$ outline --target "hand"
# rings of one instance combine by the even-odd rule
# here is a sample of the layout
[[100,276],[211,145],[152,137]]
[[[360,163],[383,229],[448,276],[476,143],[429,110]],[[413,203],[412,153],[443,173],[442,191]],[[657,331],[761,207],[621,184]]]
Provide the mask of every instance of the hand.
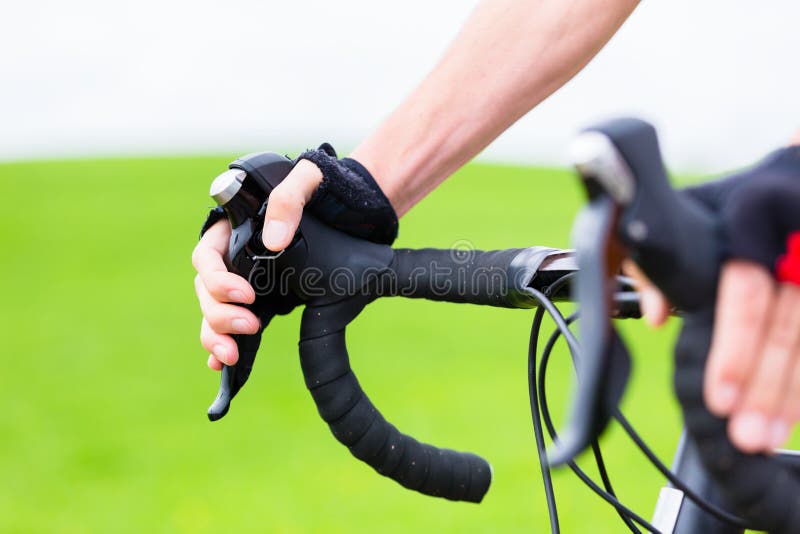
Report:
[[[209,352],[208,367],[219,372],[223,364],[232,365],[238,361],[238,347],[230,334],[253,334],[259,330],[259,320],[253,313],[238,304],[252,304],[255,299],[255,291],[245,279],[228,271],[223,258],[228,246],[231,231],[228,221],[222,219],[212,226],[204,235],[193,251],[192,262],[198,274],[195,278],[195,289],[203,316],[200,335],[201,344]],[[266,215],[267,227],[264,233],[264,244],[272,251],[282,250],[289,244],[302,215],[303,207],[319,184],[322,174],[314,164],[302,159],[271,194]]]
[[[704,396],[709,410],[717,416],[729,418],[728,435],[733,444],[745,452],[768,452],[786,443],[792,425],[800,419],[800,286],[788,283],[778,283],[767,269],[756,263],[743,260],[730,260],[723,265],[719,282],[714,331],[705,375]],[[666,299],[632,262],[627,261],[624,269],[639,282],[643,314],[650,325],[659,326],[667,319],[670,306]]]

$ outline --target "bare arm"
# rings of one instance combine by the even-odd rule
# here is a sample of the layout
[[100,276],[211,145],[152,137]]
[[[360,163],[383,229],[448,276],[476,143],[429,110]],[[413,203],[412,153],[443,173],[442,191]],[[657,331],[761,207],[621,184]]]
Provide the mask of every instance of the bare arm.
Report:
[[400,215],[405,213],[452,173],[476,155],[508,127],[563,85],[585,66],[612,36],[637,5],[636,0],[541,0],[530,2],[510,0],[485,0],[479,4],[434,70],[352,155],[372,172]]

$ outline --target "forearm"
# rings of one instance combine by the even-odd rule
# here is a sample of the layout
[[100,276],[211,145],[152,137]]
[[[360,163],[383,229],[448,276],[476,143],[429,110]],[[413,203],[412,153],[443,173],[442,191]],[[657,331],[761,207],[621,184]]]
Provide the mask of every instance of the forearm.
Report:
[[401,216],[458,168],[471,159],[508,127],[574,76],[605,44],[637,5],[638,0],[542,0],[525,2],[512,0],[485,0],[479,4],[434,70],[380,126],[351,154],[372,172]]

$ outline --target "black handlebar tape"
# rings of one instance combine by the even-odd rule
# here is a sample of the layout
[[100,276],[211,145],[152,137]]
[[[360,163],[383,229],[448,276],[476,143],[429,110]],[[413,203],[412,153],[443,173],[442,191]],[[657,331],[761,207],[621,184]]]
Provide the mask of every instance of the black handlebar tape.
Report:
[[366,297],[354,297],[347,300],[323,306],[307,306],[303,314],[299,347],[301,364],[306,384],[312,395],[320,415],[328,424],[335,438],[346,446],[355,457],[365,462],[379,473],[394,480],[405,487],[427,495],[458,501],[480,502],[491,484],[491,468],[485,460],[473,454],[444,449],[420,442],[401,432],[381,415],[363,391],[349,364],[344,325],[357,315],[370,298]]
[[569,271],[538,271],[551,255],[564,256],[566,251],[543,247],[530,247],[490,251],[449,249],[394,249],[394,257],[390,266],[379,279],[379,286],[376,291],[381,296],[394,296],[512,308],[533,308],[536,303],[524,290],[529,287],[544,289],[548,284]]
[[651,125],[635,119],[622,119],[591,128],[610,138],[630,168],[637,184],[634,200],[625,207],[619,225],[619,234],[630,248],[634,258],[653,282],[662,289],[673,304],[686,311],[681,334],[676,347],[675,389],[682,407],[688,435],[697,445],[704,465],[738,515],[742,516],[756,528],[778,533],[800,532],[800,478],[789,466],[762,454],[742,454],[729,442],[726,431],[727,421],[714,416],[706,409],[703,397],[703,379],[711,338],[718,273],[721,263],[721,240],[716,217],[690,198],[677,194],[670,186],[662,160],[655,131]]
[[508,290],[513,288],[513,281],[508,279],[508,268],[512,260],[524,249],[512,249],[493,251],[446,249],[395,249],[395,261],[392,266],[396,276],[396,295],[440,301],[508,307],[515,307],[507,301]]

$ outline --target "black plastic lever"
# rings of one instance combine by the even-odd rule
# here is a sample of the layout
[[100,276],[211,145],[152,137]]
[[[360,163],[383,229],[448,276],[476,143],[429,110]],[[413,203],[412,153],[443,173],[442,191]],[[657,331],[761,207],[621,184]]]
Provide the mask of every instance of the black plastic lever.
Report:
[[617,287],[616,276],[620,260],[614,236],[618,210],[609,197],[597,195],[580,214],[573,230],[577,256],[578,274],[573,290],[575,300],[580,303],[581,323],[580,327],[581,353],[576,360],[576,374],[579,385],[567,425],[547,455],[550,465],[557,466],[567,463],[584,450],[603,432],[624,392],[630,374],[630,355],[609,321],[614,308],[613,295]]
[[[261,243],[260,233],[266,199],[271,191],[291,170],[292,162],[285,157],[270,152],[242,157],[231,163],[229,170],[219,176],[212,184],[210,194],[225,211],[231,224],[231,236],[225,262],[229,270],[249,278],[258,260],[253,258],[268,253]],[[260,295],[253,305],[245,306],[256,314],[261,322],[260,330],[256,334],[248,335],[238,334],[233,336],[238,347],[239,359],[234,366],[223,365],[218,394],[206,413],[210,421],[219,420],[227,414],[232,400],[249,378],[261,341],[262,333],[275,313],[288,311],[270,301],[269,297]]]

